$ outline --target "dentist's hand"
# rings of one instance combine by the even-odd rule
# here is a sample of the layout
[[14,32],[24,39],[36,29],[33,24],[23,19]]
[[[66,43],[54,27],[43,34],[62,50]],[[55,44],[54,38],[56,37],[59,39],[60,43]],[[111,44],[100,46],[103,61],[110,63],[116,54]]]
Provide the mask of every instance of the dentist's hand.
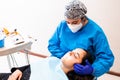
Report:
[[85,62],[85,65],[77,64],[74,65],[74,70],[77,74],[82,75],[88,75],[93,73],[93,68],[89,62],[88,61],[87,59]]

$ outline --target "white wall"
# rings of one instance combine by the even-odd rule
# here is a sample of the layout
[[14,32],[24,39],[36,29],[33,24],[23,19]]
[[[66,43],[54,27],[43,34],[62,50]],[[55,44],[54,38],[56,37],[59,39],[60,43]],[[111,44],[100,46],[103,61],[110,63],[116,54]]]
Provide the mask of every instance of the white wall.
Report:
[[62,18],[63,17],[64,3],[66,3],[62,0],[31,0],[0,0],[0,26],[2,27],[6,27],[11,30],[14,30],[12,29],[17,28],[21,33],[25,33],[25,35],[29,35],[33,36],[33,37],[38,39],[41,43],[45,43],[40,46],[46,48],[47,42],[49,38],[53,32],[55,28],[59,22]]
[[[37,48],[33,48],[37,51],[44,52],[48,52],[47,49],[47,42],[49,38],[52,34],[58,23],[63,19],[64,5],[68,0],[0,0],[0,27],[6,27],[9,29],[17,28],[20,32],[25,34],[26,35],[30,35],[38,39]],[[87,16],[88,16],[97,22],[104,30],[107,36],[110,43],[111,49],[112,49],[115,56],[115,62],[113,67],[112,68],[113,70],[118,71],[120,72],[120,69],[116,66],[120,66],[118,63],[120,63],[119,60],[120,54],[120,33],[119,28],[120,22],[120,8],[119,10],[120,4],[119,6],[120,0],[80,0],[84,2],[88,9],[88,11]]]

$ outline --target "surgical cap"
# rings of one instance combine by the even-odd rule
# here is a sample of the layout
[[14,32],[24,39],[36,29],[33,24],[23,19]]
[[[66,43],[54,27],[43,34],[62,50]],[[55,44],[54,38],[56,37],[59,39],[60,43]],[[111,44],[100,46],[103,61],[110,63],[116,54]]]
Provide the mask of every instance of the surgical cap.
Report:
[[72,0],[72,1],[68,3],[65,7],[65,11],[64,15],[66,18],[73,19],[79,19],[83,17],[84,17],[87,12],[87,8],[86,7],[81,1],[77,0]]

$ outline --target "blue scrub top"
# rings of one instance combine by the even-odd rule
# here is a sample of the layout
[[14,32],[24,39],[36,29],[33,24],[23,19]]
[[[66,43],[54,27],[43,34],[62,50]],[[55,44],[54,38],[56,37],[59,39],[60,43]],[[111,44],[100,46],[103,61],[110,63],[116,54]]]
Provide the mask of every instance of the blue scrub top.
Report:
[[62,64],[60,59],[59,59],[55,57],[49,57],[47,58],[46,58],[35,63],[30,64],[31,66],[31,73],[30,80],[68,80],[67,76],[66,75],[61,68],[60,64],[61,65]]
[[51,52],[52,56],[56,56],[56,57],[60,58],[66,53],[69,51],[71,51],[77,48],[81,48],[88,51],[91,55],[93,60],[94,61],[92,65],[94,69],[93,75],[97,77],[98,77],[105,73],[109,71],[110,68],[113,64],[114,60],[114,56],[112,52],[108,43],[108,41],[105,34],[104,33],[102,29],[103,28],[99,28],[101,27],[95,23],[95,22],[88,18],[88,23],[84,26],[77,32],[76,33],[72,33],[67,24],[65,20],[61,21],[52,37],[51,37],[49,41],[48,50]]

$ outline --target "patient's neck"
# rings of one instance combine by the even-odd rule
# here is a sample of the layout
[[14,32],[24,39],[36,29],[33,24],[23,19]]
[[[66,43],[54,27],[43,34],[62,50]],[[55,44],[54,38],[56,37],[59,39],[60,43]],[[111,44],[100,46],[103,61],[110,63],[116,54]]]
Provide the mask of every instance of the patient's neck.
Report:
[[65,73],[66,74],[73,69],[65,67],[62,63],[61,67],[62,69]]

